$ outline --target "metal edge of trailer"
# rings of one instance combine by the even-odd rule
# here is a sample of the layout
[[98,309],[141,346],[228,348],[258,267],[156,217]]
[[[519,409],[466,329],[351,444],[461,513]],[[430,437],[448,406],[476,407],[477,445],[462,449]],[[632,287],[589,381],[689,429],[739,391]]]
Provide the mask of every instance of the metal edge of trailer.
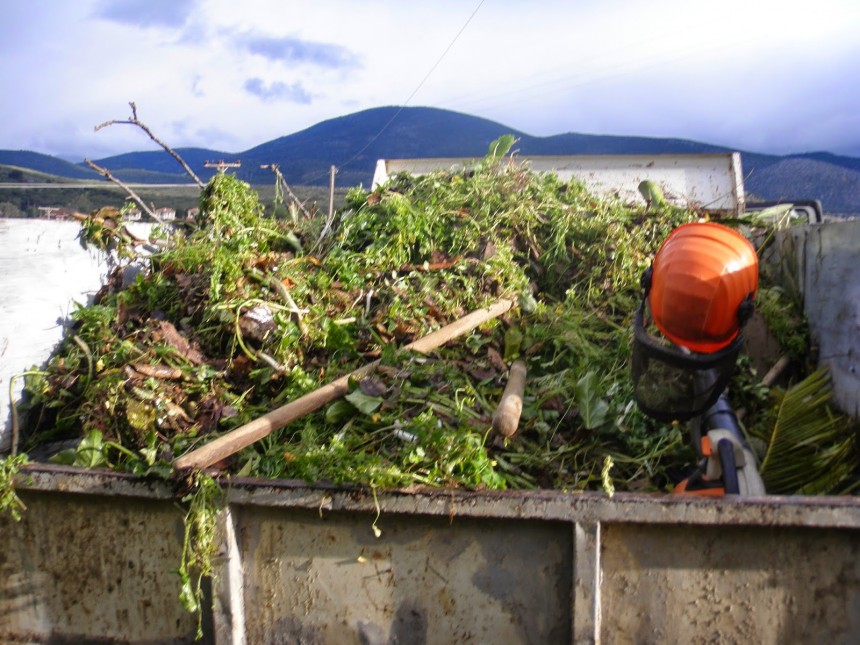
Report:
[[[206,640],[219,643],[309,642],[580,642],[714,639],[783,642],[790,637],[856,642],[860,627],[860,503],[853,497],[780,497],[707,499],[672,495],[518,491],[406,490],[378,491],[298,482],[234,478],[221,481],[227,493]],[[0,635],[12,642],[65,642],[84,636],[102,642],[148,643],[145,634],[155,634],[163,642],[187,642],[193,623],[178,607],[176,568],[182,540],[176,483],[102,471],[31,464],[18,475],[17,486],[31,509],[19,525],[0,520],[7,553],[1,561],[6,586],[0,594]],[[84,525],[90,513],[107,532],[127,526],[125,535],[101,534]],[[142,588],[113,578],[125,570],[146,583]],[[58,547],[59,535],[70,535],[63,554],[37,556]],[[82,631],[92,617],[90,613],[100,608],[95,634]],[[94,544],[82,550],[81,532]],[[144,600],[159,613],[141,609]]]
[[[716,214],[742,215],[746,206],[740,152],[724,153],[681,154],[579,155],[513,156],[513,160],[537,172],[553,172],[566,182],[575,177],[584,182],[589,189],[600,195],[612,195],[628,203],[643,203],[643,198],[638,190],[639,182],[648,179],[660,185],[666,199],[679,206],[701,209]],[[393,175],[404,172],[414,175],[422,175],[438,170],[458,170],[475,165],[479,160],[467,158],[416,158],[412,159],[378,159],[372,182],[373,189],[382,185]]]
[[[324,514],[334,512],[381,513],[441,516],[451,519],[462,517],[549,521],[625,522],[639,524],[745,525],[782,527],[797,526],[831,528],[860,529],[860,498],[853,496],[778,496],[713,498],[694,495],[639,493],[617,493],[612,496],[599,492],[569,492],[545,489],[508,491],[422,488],[378,491],[375,498],[368,487],[346,487],[295,480],[270,480],[242,477],[226,477],[221,480],[228,505],[248,505],[309,510]],[[21,470],[16,481],[16,489],[69,494],[141,498],[174,502],[177,498],[178,483],[99,469],[90,470],[44,464],[32,464]]]

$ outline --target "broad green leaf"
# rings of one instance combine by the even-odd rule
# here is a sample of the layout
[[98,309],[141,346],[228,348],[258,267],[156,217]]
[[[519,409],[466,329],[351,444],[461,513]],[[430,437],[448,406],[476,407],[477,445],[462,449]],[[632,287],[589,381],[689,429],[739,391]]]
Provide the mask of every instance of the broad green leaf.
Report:
[[579,407],[579,413],[586,428],[590,430],[598,428],[606,423],[608,419],[609,407],[608,403],[602,399],[598,390],[598,379],[595,372],[590,371],[578,381],[574,389],[576,402]]
[[74,465],[85,468],[94,468],[106,465],[107,461],[104,452],[104,446],[102,434],[99,430],[93,430],[81,441],[76,450],[76,456]]
[[77,455],[75,448],[70,448],[61,451],[51,456],[48,460],[51,463],[70,466],[75,465]]
[[343,397],[364,414],[369,415],[379,408],[383,401],[382,397],[374,396],[369,396],[365,394],[358,389],[356,389]]
[[335,401],[327,407],[325,415],[326,422],[332,424],[337,424],[355,415],[355,406],[348,402],[340,399]]

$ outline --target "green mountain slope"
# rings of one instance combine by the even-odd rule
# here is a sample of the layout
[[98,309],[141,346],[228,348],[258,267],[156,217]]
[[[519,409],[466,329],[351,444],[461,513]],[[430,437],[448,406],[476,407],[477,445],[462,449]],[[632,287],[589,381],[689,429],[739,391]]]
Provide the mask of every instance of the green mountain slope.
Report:
[[[216,171],[204,165],[208,161],[242,162],[234,174],[253,185],[273,182],[272,171],[260,166],[276,163],[290,185],[328,185],[330,166],[338,167],[337,182],[338,186],[369,185],[378,158],[477,157],[484,155],[490,142],[504,134],[513,134],[519,139],[516,148],[522,155],[621,154],[687,154],[729,151],[723,147],[682,139],[619,136],[566,133],[548,137],[535,137],[493,121],[451,111],[424,107],[386,107],[366,110],[322,122],[304,130],[235,153],[197,148],[181,148],[176,151],[204,181]],[[860,214],[860,159],[818,152],[791,155],[786,157],[741,151],[747,191],[765,200],[820,199],[826,211],[847,214]],[[126,181],[149,183],[183,183],[189,180],[174,159],[163,150],[128,153],[95,161]],[[94,177],[90,169],[44,155],[21,151],[0,151],[0,163],[26,167],[66,177]]]

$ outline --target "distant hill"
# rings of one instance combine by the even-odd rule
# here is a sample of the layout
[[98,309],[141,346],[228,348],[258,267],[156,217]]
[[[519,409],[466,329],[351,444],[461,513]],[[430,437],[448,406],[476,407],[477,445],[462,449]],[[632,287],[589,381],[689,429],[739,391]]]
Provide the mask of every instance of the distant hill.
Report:
[[0,164],[10,166],[32,170],[52,175],[74,179],[97,179],[99,175],[87,167],[83,167],[56,157],[29,151],[0,150]]
[[860,172],[845,167],[812,158],[789,157],[753,170],[745,180],[745,191],[770,200],[783,201],[790,201],[806,195],[821,201],[826,214],[840,214],[853,215],[860,214]]
[[[181,148],[176,151],[205,182],[215,171],[204,167],[205,161],[241,161],[237,176],[255,185],[273,182],[272,172],[261,165],[276,164],[291,185],[327,185],[332,164],[338,169],[338,186],[370,185],[377,159],[383,158],[452,157],[483,157],[490,143],[503,134],[514,134],[519,140],[515,148],[524,155],[605,154],[687,154],[731,151],[723,147],[689,140],[568,133],[545,137],[535,137],[493,121],[451,111],[422,107],[380,107],[328,120],[298,132],[272,140],[243,152],[233,153],[196,148]],[[763,200],[820,199],[827,213],[860,214],[860,159],[817,152],[780,156],[741,151],[746,191]],[[144,183],[188,182],[188,178],[173,158],[164,151],[133,152],[95,161],[123,180]],[[94,174],[89,168],[35,153],[0,151],[0,163],[26,167],[67,177],[92,178]]]
[[[124,181],[144,183],[186,183],[192,180],[174,158],[163,150],[155,150],[126,153],[93,161],[98,165],[108,169],[117,177]],[[205,168],[206,162],[231,161],[237,158],[235,154],[199,148],[179,148],[174,150],[204,182],[217,170]]]

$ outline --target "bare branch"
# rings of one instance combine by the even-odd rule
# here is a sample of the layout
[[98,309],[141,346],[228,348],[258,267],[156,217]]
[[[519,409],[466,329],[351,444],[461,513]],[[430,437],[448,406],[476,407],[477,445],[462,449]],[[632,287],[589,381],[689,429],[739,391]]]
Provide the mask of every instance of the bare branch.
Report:
[[85,163],[105,177],[105,178],[114,183],[124,190],[141,208],[148,215],[162,225],[165,224],[146,203],[127,185],[118,179],[114,177],[108,169],[99,166],[87,158],[84,158]]
[[129,102],[132,112],[131,118],[126,120],[109,120],[95,127],[95,131],[116,124],[122,124],[135,125],[144,131],[150,138],[153,141],[160,146],[174,158],[184,169],[201,189],[206,186],[180,156],[167,145],[156,137],[150,129],[137,118],[136,104],[133,102]]

